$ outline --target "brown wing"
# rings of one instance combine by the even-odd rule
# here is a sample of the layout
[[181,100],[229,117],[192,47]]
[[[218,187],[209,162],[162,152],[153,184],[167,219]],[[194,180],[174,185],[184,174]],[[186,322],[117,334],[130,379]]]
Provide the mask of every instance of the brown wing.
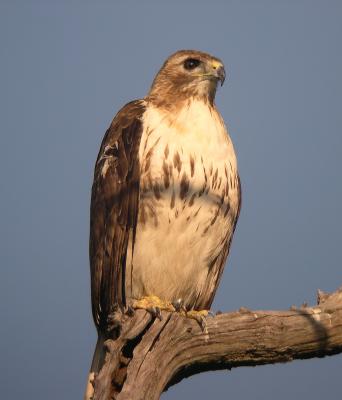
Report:
[[100,329],[106,326],[108,316],[116,307],[125,307],[125,265],[129,235],[133,232],[133,243],[134,243],[138,209],[140,172],[139,161],[139,148],[142,131],[142,123],[141,119],[145,109],[143,101],[136,100],[125,105],[114,118],[103,139],[95,167],[94,178],[92,189],[90,217],[90,243],[89,247],[91,275],[92,310],[95,323]]
[[207,284],[205,288],[206,295],[201,296],[204,300],[200,304],[196,304],[196,309],[210,309],[212,303],[220,281],[229,252],[232,240],[240,213],[242,199],[241,184],[239,175],[237,173],[237,184],[238,206],[235,216],[232,216],[233,229],[232,233],[228,239],[226,239],[222,252],[212,261],[209,267],[209,271],[207,279]]

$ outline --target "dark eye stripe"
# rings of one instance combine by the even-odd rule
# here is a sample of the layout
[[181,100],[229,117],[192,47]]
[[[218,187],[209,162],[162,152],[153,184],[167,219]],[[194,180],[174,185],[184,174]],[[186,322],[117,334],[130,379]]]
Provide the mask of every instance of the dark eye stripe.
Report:
[[195,68],[200,64],[200,60],[192,58],[189,58],[184,61],[184,68],[188,70],[191,70]]

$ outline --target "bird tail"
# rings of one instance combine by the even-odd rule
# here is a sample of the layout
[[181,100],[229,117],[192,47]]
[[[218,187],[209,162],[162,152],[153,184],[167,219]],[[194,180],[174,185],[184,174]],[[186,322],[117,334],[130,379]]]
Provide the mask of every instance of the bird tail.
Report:
[[88,376],[86,388],[84,396],[84,400],[91,400],[93,396],[94,390],[93,383],[95,376],[101,369],[104,362],[105,356],[104,342],[107,338],[99,332],[97,341],[94,353],[90,370]]

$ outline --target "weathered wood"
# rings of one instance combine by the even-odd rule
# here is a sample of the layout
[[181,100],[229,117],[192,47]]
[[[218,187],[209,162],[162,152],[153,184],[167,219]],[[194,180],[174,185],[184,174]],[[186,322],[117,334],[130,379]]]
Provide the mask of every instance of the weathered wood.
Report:
[[132,318],[124,317],[122,321],[121,333],[118,339],[107,342],[107,354],[105,363],[99,374],[95,378],[95,389],[93,400],[158,400],[164,389],[190,375],[209,370],[230,369],[234,367],[266,364],[331,355],[342,352],[342,287],[336,292],[330,295],[322,292],[318,292],[318,305],[313,307],[292,308],[288,311],[252,311],[244,309],[207,318],[206,327],[202,329],[197,322],[174,313],[162,313],[162,320],[152,318],[147,312],[138,310]]
[[111,339],[106,340],[104,343],[106,353],[105,362],[100,372],[95,378],[93,399],[110,399],[115,393],[116,389],[121,389],[122,382],[125,378],[125,373],[126,367],[130,359],[126,355],[132,350],[126,347],[136,345],[136,339],[140,337],[146,328],[152,320],[152,316],[147,312],[138,310],[132,317],[125,315],[116,315],[113,322],[117,325],[120,324],[120,335],[115,340]]

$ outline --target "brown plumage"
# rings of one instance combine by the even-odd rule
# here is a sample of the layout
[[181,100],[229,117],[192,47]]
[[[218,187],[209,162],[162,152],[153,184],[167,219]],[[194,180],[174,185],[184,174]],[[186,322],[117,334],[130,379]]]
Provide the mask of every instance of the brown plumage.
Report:
[[[236,164],[234,153],[230,140],[224,137],[224,124],[214,105],[214,100],[217,83],[224,80],[224,69],[220,60],[206,53],[186,50],[178,52],[168,58],[155,78],[148,96],[144,99],[131,102],[124,106],[115,117],[104,137],[96,163],[91,203],[90,248],[92,303],[93,316],[99,331],[105,331],[108,315],[118,307],[125,308],[128,299],[146,295],[155,294],[167,299],[168,293],[149,293],[157,284],[151,284],[151,274],[144,275],[145,258],[156,257],[152,250],[150,255],[148,249],[153,243],[142,243],[147,231],[164,234],[160,225],[165,218],[171,227],[173,220],[185,217],[188,224],[193,220],[194,232],[202,231],[202,235],[210,234],[216,223],[220,222],[220,233],[212,252],[207,254],[208,282],[207,287],[202,279],[191,295],[189,287],[184,298],[187,308],[209,307],[220,278],[240,209],[240,187],[234,189],[233,184],[238,176],[236,167],[232,168],[232,162]],[[213,170],[216,156],[215,148],[220,149],[220,141],[227,147],[225,159],[217,161]],[[212,130],[215,123],[222,132],[216,139],[212,139],[206,129]],[[183,291],[173,287],[169,296],[179,295]],[[172,269],[172,255],[165,256]],[[221,229],[222,221],[229,221],[227,228]],[[216,264],[217,270],[213,276],[210,271]],[[194,140],[194,151],[187,145]],[[234,205],[229,194],[234,190]],[[187,259],[180,261],[187,269]],[[206,145],[212,148],[207,155]],[[192,132],[191,118],[195,118]],[[204,198],[210,206],[204,206]],[[134,249],[138,242],[137,255]],[[175,234],[179,227],[174,225]],[[170,240],[168,233],[164,240]],[[158,277],[158,269],[153,274]]]
[[130,231],[135,236],[137,220],[140,178],[140,168],[139,161],[137,156],[142,132],[142,125],[141,118],[145,110],[144,104],[140,101],[133,101],[120,110],[105,134],[95,166],[94,181],[92,191],[90,219],[90,253],[92,304],[93,317],[96,324],[100,329],[104,329],[107,322],[107,317],[116,305],[125,306],[125,270],[127,249]]
[[165,108],[172,110],[178,107],[182,102],[192,98],[199,98],[206,102],[208,101],[212,104],[215,96],[217,80],[217,76],[212,76],[210,79],[214,81],[214,85],[207,85],[208,89],[205,93],[199,90],[199,79],[194,79],[193,75],[185,73],[180,67],[186,59],[193,59],[201,61],[203,66],[215,61],[222,65],[221,61],[217,58],[203,52],[191,50],[181,50],[171,56],[166,60],[153,82],[148,98],[149,101],[156,106]]
[[[214,101],[218,81],[223,83],[225,76],[223,64],[219,59],[200,51],[186,50],[175,53],[168,58],[154,79],[150,92],[144,99],[131,102],[124,106],[114,118],[103,139],[96,163],[91,197],[90,252],[92,303],[93,317],[99,333],[99,344],[104,340],[109,316],[112,311],[125,308],[132,300],[146,296],[155,295],[166,301],[182,299],[186,308],[197,310],[210,308],[226,261],[241,206],[241,191],[234,149],[222,119],[215,106]],[[101,363],[100,344],[95,353],[91,371],[97,372]]]

